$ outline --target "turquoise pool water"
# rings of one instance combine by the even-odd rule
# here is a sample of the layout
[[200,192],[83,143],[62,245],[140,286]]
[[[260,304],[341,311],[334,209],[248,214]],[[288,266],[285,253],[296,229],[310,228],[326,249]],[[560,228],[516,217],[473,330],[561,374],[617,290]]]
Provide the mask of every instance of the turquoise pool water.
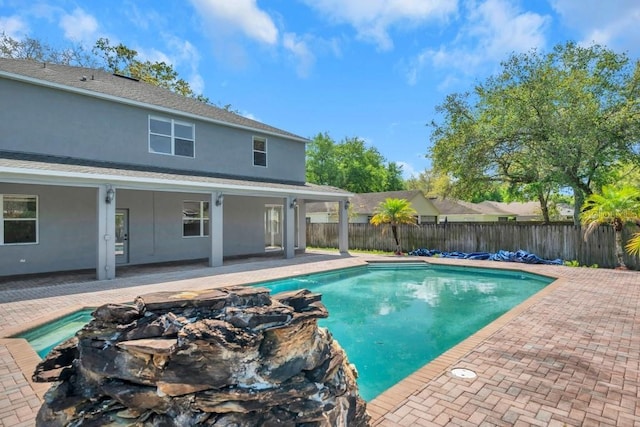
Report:
[[[322,294],[322,300],[329,311],[329,318],[320,320],[320,325],[328,328],[347,353],[350,361],[356,365],[360,375],[358,381],[361,395],[366,400],[370,400],[494,320],[550,283],[553,279],[526,273],[475,268],[440,266],[418,263],[414,264],[378,264],[257,284],[271,289],[273,294],[283,291],[306,288]],[[91,318],[89,311],[79,314],[64,330],[70,332],[69,337]],[[57,335],[62,325],[46,325],[49,335]],[[41,344],[39,354],[44,355],[57,343]]]
[[92,319],[91,313],[94,309],[87,309],[75,312],[57,320],[31,330],[19,335],[20,338],[25,338],[38,354],[43,359],[55,346],[71,337]]
[[349,360],[356,365],[360,375],[358,382],[361,395],[366,400],[370,400],[474,333],[549,284],[553,279],[535,275],[486,269],[431,266],[422,265],[410,266],[404,265],[373,265],[367,268],[284,280],[264,285],[276,292],[300,288],[307,288],[322,294],[322,300],[330,312],[329,318],[320,320],[319,324],[328,328],[347,353]]

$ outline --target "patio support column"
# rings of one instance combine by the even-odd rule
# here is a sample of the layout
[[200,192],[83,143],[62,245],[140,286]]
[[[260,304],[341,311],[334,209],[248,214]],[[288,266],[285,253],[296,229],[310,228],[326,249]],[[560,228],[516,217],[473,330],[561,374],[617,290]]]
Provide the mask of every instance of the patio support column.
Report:
[[284,250],[286,259],[295,258],[295,207],[297,204],[297,198],[293,197],[288,197],[285,199],[284,214]]
[[348,216],[349,200],[339,201],[338,212],[338,242],[339,250],[341,254],[348,254]]
[[223,265],[223,203],[224,197],[221,192],[211,192],[210,211],[210,237],[211,247],[209,259],[209,266],[214,267],[218,267]]
[[116,274],[115,267],[115,226],[116,198],[115,189],[109,185],[102,185],[98,187],[97,196],[97,222],[98,228],[96,274],[97,280],[105,280],[114,279]]
[[298,200],[298,246],[297,244],[298,249],[304,251],[306,248],[306,205],[304,200]]

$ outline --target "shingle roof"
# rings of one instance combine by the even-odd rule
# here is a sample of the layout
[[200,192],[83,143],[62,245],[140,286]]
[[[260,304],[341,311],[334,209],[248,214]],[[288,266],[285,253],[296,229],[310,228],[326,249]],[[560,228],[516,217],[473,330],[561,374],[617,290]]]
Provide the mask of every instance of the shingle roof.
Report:
[[337,212],[337,206],[336,202],[312,202],[310,203],[306,203],[305,210],[307,214],[316,213],[333,213]]
[[407,191],[395,191],[372,193],[365,193],[355,194],[351,201],[351,205],[353,206],[354,212],[365,214],[369,214],[373,213],[379,204],[389,198],[398,199],[404,199],[409,201],[421,193],[419,190],[409,190]]
[[[416,196],[422,193],[418,190],[408,190],[406,191],[395,191],[371,193],[364,193],[354,194],[350,201],[353,212],[361,214],[372,214],[380,203],[384,201],[388,198],[403,199],[410,201]],[[335,203],[308,203],[305,210],[309,213],[313,213],[330,212],[335,211]]]
[[540,203],[536,201],[522,202],[508,202],[510,203],[502,202],[487,201],[482,203],[489,204],[508,214],[522,216],[541,216],[541,212]]
[[0,75],[8,73],[62,86],[69,90],[84,91],[99,95],[119,98],[124,101],[130,101],[145,104],[152,108],[158,107],[197,116],[231,126],[242,127],[303,142],[307,139],[275,127],[241,116],[230,111],[207,104],[192,98],[186,97],[157,86],[133,79],[112,74],[103,70],[38,62],[33,60],[0,58]]
[[480,214],[481,212],[471,207],[474,204],[462,202],[458,200],[446,199],[435,198],[430,200],[435,207],[441,215],[471,214]]

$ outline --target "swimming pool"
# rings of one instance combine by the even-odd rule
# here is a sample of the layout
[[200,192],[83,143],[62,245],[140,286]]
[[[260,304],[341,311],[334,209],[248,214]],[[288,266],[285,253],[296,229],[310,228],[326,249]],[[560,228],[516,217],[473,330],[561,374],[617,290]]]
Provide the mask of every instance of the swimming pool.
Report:
[[288,279],[261,285],[273,289],[272,293],[299,288],[307,288],[322,294],[322,300],[329,311],[329,318],[318,321],[321,326],[327,327],[345,350],[351,363],[355,363],[360,375],[358,381],[360,393],[365,400],[370,400],[482,328],[553,281],[546,277],[511,271],[427,265],[372,265],[366,268]]
[[257,284],[271,289],[272,293],[305,288],[322,294],[322,300],[329,311],[329,318],[320,320],[318,324],[328,328],[347,353],[350,362],[355,364],[360,374],[358,382],[361,395],[366,400],[370,400],[491,322],[550,283],[553,279],[522,272],[463,267],[439,266],[422,263],[380,263],[367,266],[297,277]]
[[79,330],[92,319],[91,313],[94,309],[83,309],[75,312],[47,324],[38,327],[18,335],[18,337],[26,339],[42,359],[58,344],[73,336]]

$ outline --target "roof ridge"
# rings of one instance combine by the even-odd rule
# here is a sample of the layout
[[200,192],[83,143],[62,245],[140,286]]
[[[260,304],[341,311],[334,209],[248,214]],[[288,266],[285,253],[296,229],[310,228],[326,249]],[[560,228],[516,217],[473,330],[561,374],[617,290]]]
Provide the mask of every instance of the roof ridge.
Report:
[[4,73],[49,83],[73,91],[84,91],[127,101],[145,104],[152,108],[160,108],[172,110],[178,114],[198,116],[204,120],[212,120],[224,125],[248,128],[259,133],[270,134],[307,143],[308,139],[292,133],[244,116],[212,104],[206,103],[194,98],[181,95],[163,87],[117,75],[103,69],[45,62],[28,59],[0,58],[0,77]]

